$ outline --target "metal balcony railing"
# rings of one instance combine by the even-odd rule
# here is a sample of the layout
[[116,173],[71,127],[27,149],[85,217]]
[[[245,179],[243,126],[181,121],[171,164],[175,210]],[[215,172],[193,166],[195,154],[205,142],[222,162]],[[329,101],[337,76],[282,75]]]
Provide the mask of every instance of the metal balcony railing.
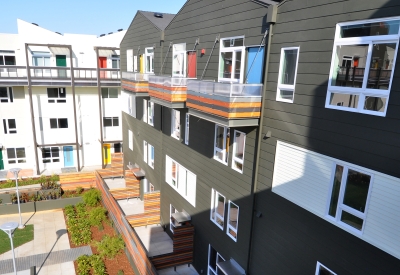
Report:
[[187,83],[187,87],[188,91],[192,91],[198,93],[221,96],[226,97],[261,97],[262,93],[263,84],[249,84],[227,83],[222,83],[210,81],[188,80]]
[[125,79],[135,81],[149,81],[149,74],[140,73],[128,72],[122,72],[122,78]]
[[0,78],[25,78],[27,77],[26,68],[25,66],[17,66],[8,65],[4,66],[0,66]]
[[186,87],[189,80],[191,80],[191,78],[172,77],[170,76],[162,76],[150,75],[149,78],[149,83],[152,84],[160,85],[170,87]]

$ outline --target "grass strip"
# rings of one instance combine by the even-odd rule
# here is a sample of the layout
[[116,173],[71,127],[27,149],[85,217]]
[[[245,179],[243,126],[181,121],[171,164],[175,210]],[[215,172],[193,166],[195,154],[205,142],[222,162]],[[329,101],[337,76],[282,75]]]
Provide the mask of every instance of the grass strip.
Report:
[[[17,228],[14,232],[13,243],[15,248],[24,244],[34,239],[34,230],[33,225],[26,225],[24,229],[19,229]],[[8,236],[4,231],[0,230],[0,254],[2,254],[6,252],[11,250],[11,246],[9,237]]]

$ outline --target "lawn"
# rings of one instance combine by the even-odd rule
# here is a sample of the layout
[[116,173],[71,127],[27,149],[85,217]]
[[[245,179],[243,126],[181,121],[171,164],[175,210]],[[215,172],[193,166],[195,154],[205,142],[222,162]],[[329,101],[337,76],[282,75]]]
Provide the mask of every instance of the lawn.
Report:
[[[34,239],[34,230],[33,225],[26,225],[24,229],[20,230],[21,229],[16,229],[14,232],[13,243],[15,248],[24,244]],[[1,230],[0,231],[0,254],[2,254],[12,249],[11,248],[11,247],[9,238],[7,234]]]

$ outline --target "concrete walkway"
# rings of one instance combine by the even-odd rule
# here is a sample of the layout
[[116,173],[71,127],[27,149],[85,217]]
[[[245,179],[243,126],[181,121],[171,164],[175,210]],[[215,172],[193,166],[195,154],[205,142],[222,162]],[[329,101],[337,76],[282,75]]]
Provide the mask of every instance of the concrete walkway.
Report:
[[[41,275],[51,275],[55,274],[70,275],[75,275],[73,263],[71,259],[61,257],[63,262],[56,263],[51,261],[47,262],[50,257],[56,257],[60,253],[52,254],[55,252],[60,251],[65,252],[70,249],[69,241],[64,218],[62,210],[54,210],[50,211],[44,211],[33,213],[22,213],[22,222],[25,224],[34,224],[34,240],[14,249],[16,258],[35,256],[35,254],[40,261],[40,255],[50,255],[38,274]],[[19,222],[19,214],[14,214],[12,215],[0,215],[0,224],[12,221]],[[12,259],[12,252],[10,251],[0,255],[0,261]],[[5,265],[0,264],[0,274],[3,274],[9,271],[2,271],[1,267]],[[16,268],[22,270],[23,266],[19,267]],[[37,266],[37,271],[39,271],[40,266]],[[87,254],[86,252],[82,253]]]

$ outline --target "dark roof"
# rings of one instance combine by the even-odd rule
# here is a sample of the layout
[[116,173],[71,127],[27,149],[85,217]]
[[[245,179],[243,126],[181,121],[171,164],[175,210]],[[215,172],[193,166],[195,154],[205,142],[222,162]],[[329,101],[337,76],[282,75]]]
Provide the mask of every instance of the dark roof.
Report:
[[155,25],[158,29],[163,30],[166,28],[175,16],[175,14],[164,13],[160,13],[164,15],[163,16],[162,18],[158,17],[155,17],[154,14],[156,12],[141,11],[137,11],[139,12]]

